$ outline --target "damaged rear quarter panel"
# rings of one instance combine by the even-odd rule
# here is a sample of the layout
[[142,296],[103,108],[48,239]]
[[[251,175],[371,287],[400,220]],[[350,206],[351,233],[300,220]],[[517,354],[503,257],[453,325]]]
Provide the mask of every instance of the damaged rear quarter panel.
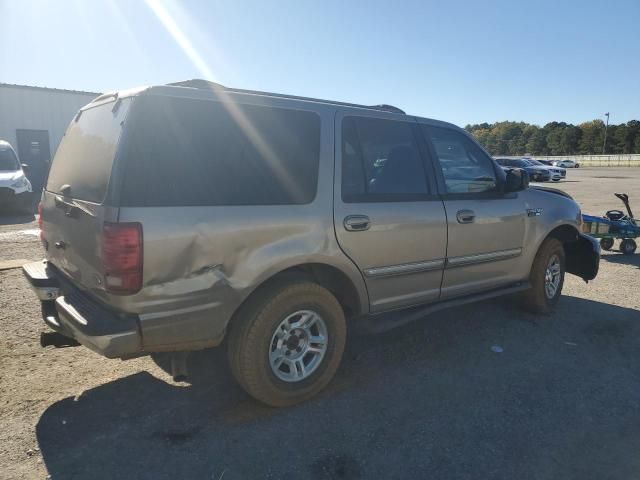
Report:
[[121,210],[121,222],[144,218],[144,288],[137,294],[127,298],[126,310],[138,313],[140,317],[144,350],[171,350],[183,348],[199,348],[218,344],[222,340],[227,323],[237,308],[256,287],[273,275],[292,266],[308,263],[322,263],[336,266],[357,281],[362,279],[355,266],[342,254],[335,240],[330,206],[324,209],[318,202],[309,205],[146,208],[127,208]]

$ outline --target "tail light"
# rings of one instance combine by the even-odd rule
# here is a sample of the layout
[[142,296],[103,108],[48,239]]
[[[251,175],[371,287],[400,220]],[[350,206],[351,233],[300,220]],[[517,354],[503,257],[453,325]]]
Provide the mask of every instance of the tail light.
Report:
[[39,236],[40,234],[40,240],[43,241],[45,240],[44,234],[43,223],[42,213],[43,211],[43,206],[42,202],[39,202],[37,210],[38,214],[38,227],[40,231]]
[[120,295],[126,295],[133,294],[139,291],[142,285],[143,259],[142,227],[141,223],[105,223],[103,230],[103,239],[102,256],[105,286],[108,292]]

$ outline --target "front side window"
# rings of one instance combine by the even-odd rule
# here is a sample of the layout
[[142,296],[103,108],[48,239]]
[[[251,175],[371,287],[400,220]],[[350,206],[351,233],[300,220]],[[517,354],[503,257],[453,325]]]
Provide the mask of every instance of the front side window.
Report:
[[428,192],[425,170],[411,124],[405,122],[362,117],[346,117],[342,124],[342,197],[344,202],[409,201],[422,199]]
[[430,140],[434,148],[443,175],[447,193],[460,194],[477,193],[495,191],[497,187],[497,182],[492,160],[470,139],[463,133],[447,128],[435,127],[423,125],[424,133]]

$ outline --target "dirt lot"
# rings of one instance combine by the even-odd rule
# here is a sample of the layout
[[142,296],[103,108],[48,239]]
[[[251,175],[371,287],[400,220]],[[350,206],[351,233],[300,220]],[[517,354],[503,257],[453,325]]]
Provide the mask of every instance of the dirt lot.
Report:
[[[544,319],[522,313],[510,298],[453,309],[381,336],[351,338],[342,367],[332,385],[315,400],[290,410],[269,409],[248,398],[232,380],[221,350],[200,352],[191,357],[192,384],[175,384],[149,357],[124,362],[104,359],[83,348],[41,349],[37,341],[43,328],[38,303],[18,269],[0,271],[0,322],[4,333],[0,342],[0,479],[30,479],[195,478],[200,479],[283,478],[410,478],[629,479],[640,475],[640,256],[624,257],[618,253],[604,253],[599,277],[588,285],[569,275],[558,310]],[[630,192],[640,213],[640,169],[599,169],[569,170],[568,180],[557,185],[574,196],[588,213],[600,214],[609,208],[621,208],[612,192]],[[42,254],[32,218],[0,218],[0,259],[39,259]]]

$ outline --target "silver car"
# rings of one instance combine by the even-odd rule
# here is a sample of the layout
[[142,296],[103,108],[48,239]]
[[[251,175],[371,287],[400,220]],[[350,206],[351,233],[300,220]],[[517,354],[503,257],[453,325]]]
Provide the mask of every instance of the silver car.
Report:
[[548,170],[551,176],[551,181],[557,182],[561,180],[566,178],[566,169],[559,166],[552,166],[546,165],[536,160],[528,159],[527,161],[534,166],[542,168]]
[[312,397],[328,384],[339,365],[346,342],[347,326],[379,332],[449,306],[519,292],[526,308],[539,313],[549,312],[559,300],[566,271],[590,281],[598,273],[599,245],[580,233],[581,208],[563,191],[528,187],[527,175],[520,168],[503,171],[467,132],[449,123],[411,116],[392,106],[367,106],[229,88],[203,81],[188,81],[103,95],[76,113],[55,155],[40,205],[40,223],[46,260],[25,265],[23,269],[41,301],[44,321],[53,331],[42,337],[43,345],[83,345],[109,358],[127,358],[158,352],[174,352],[173,375],[185,374],[184,352],[225,344],[234,376],[248,393],[271,406],[288,406]]

